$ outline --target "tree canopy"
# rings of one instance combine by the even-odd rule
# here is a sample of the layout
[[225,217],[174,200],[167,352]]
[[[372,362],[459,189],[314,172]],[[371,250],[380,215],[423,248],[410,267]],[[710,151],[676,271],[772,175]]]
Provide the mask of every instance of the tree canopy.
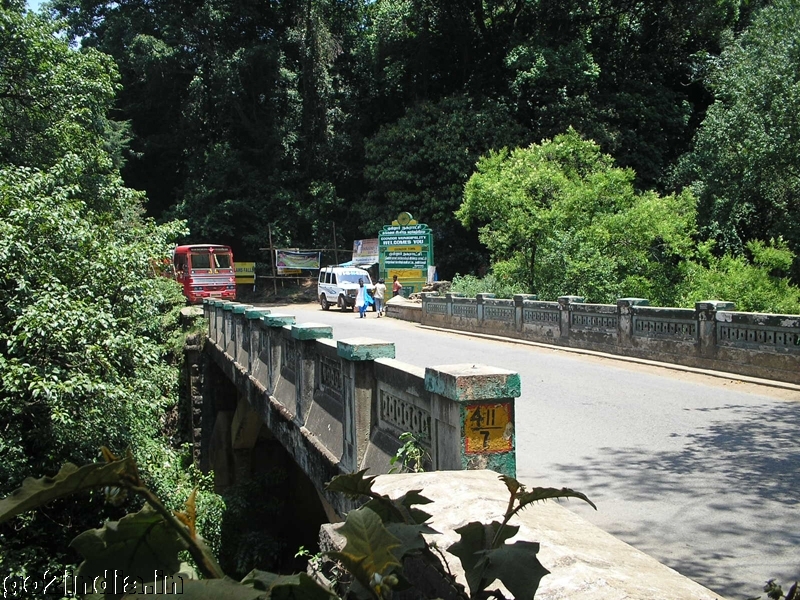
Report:
[[[92,461],[103,444],[121,452],[130,445],[149,477],[175,454],[160,441],[162,414],[174,404],[178,371],[165,360],[182,298],[175,282],[157,275],[157,268],[184,227],[179,221],[162,225],[142,216],[143,194],[124,186],[114,159],[119,156],[118,131],[107,118],[120,82],[113,60],[95,50],[72,50],[53,22],[5,5],[0,10],[0,133],[0,429],[0,496],[9,493],[28,476],[41,476],[55,471],[61,463]],[[63,524],[98,526],[99,512],[55,505],[46,516],[33,516],[23,529],[17,523],[0,527],[0,569],[11,575],[36,568],[61,570],[74,559],[53,549],[66,549],[73,530]]]
[[[704,236],[716,241],[719,249],[740,254],[752,254],[748,249],[748,241],[784,238],[794,254],[800,253],[800,49],[800,4],[795,0],[778,0],[759,13],[753,24],[712,63],[709,79],[715,98],[698,132],[692,151],[682,159],[678,172],[683,183],[689,183],[699,199],[700,226]],[[795,262],[794,281],[800,281],[800,263]]]
[[114,57],[123,81],[114,115],[131,123],[132,140],[123,176],[130,186],[147,191],[150,215],[186,218],[194,241],[230,243],[242,258],[258,258],[270,224],[278,243],[310,247],[329,247],[332,222],[345,240],[371,237],[401,209],[434,226],[442,276],[479,269],[487,262],[485,252],[451,215],[479,155],[493,148],[522,146],[558,135],[571,126],[636,173],[635,188],[664,190],[664,174],[687,148],[712,96],[698,75],[701,55],[717,55],[729,30],[745,26],[760,2],[682,0],[666,3],[621,0],[536,2],[527,0],[470,2],[417,0],[307,0],[266,4],[252,0],[145,1],[53,0],[56,13],[65,16],[84,47],[98,48]]
[[476,172],[466,185],[463,204],[456,214],[466,226],[480,225],[480,238],[492,254],[494,272],[504,277],[527,282],[530,291],[549,299],[568,294],[583,296],[590,302],[612,302],[621,297],[637,296],[663,303],[671,299],[671,278],[675,276],[675,265],[691,250],[695,213],[694,198],[688,193],[663,197],[653,192],[638,193],[633,186],[633,171],[616,167],[610,156],[602,154],[597,143],[584,140],[571,128],[567,133],[527,148],[493,153],[479,161]]

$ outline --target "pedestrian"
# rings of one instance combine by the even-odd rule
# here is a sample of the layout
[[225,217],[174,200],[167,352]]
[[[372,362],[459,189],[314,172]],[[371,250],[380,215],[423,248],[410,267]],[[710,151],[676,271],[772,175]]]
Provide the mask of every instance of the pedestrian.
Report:
[[383,306],[383,302],[386,290],[384,279],[379,279],[375,287],[373,295],[378,318],[382,317]]
[[393,279],[392,289],[393,293],[393,297],[399,296],[402,290],[402,285],[398,280],[398,276],[394,274]]
[[367,289],[364,285],[363,278],[358,280],[359,287],[354,305],[359,309],[359,318],[364,318],[367,306],[372,303],[372,300]]

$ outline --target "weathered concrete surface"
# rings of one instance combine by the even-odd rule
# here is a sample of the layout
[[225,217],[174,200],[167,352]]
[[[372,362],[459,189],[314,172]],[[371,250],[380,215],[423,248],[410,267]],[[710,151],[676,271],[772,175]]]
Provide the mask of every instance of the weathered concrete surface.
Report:
[[337,341],[337,351],[339,356],[347,360],[356,361],[374,360],[382,358],[395,358],[395,348],[393,343],[389,343],[384,341],[365,337],[360,337],[341,340]]
[[508,370],[473,364],[458,364],[445,366],[429,367],[426,372],[425,383],[427,390],[460,402],[477,400],[519,397],[521,386],[519,374]]
[[[555,502],[537,503],[519,513],[510,523],[520,525],[520,532],[510,541],[523,540],[540,542],[539,561],[552,573],[543,578],[536,600],[553,600],[567,598],[571,600],[710,600],[723,598],[603,531]],[[472,521],[490,522],[502,520],[508,501],[508,491],[495,472],[488,471],[454,471],[416,474],[382,475],[375,480],[374,491],[397,498],[411,489],[422,489],[422,495],[434,501],[423,508],[433,516],[429,524],[442,535],[427,536],[429,541],[435,540],[442,550],[459,540],[454,530]],[[466,585],[459,559],[446,553],[450,567],[462,584]],[[500,586],[493,584],[490,589]]]
[[386,303],[385,307],[386,315],[403,320],[420,323],[422,319],[422,304],[408,300],[401,296],[397,296],[389,299]]

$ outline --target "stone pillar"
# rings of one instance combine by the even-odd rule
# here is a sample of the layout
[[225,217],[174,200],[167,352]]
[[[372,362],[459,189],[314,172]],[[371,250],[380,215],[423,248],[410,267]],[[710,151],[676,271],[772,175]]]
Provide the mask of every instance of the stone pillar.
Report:
[[452,324],[453,310],[453,299],[456,298],[463,297],[463,294],[459,293],[448,292],[445,295],[447,305],[446,310],[446,320],[447,324]]
[[235,329],[233,313],[233,309],[238,303],[229,302],[223,305],[223,334],[222,347],[224,351],[228,356],[233,357],[235,353],[236,334]]
[[570,332],[571,320],[571,315],[572,309],[570,305],[572,304],[584,302],[584,298],[576,296],[562,296],[558,298],[560,314],[560,338],[564,341],[568,341]]
[[633,307],[638,306],[649,306],[649,300],[641,298],[621,298],[617,300],[617,314],[618,318],[617,345],[623,347],[631,347],[633,335]]
[[[484,365],[461,364],[425,368],[425,389],[434,395],[432,402],[436,413],[437,443],[437,453],[441,469],[488,469],[516,478],[515,425],[515,400],[520,394],[520,377],[518,373]],[[441,409],[447,404],[458,407],[458,438],[451,423],[439,422],[445,412],[455,413]]]
[[213,311],[215,323],[215,336],[213,340],[220,348],[224,348],[224,313],[223,309],[225,305],[229,303],[229,301],[217,300],[213,300],[214,307],[214,311]]
[[237,363],[241,366],[247,368],[249,347],[249,338],[248,321],[245,316],[246,310],[253,307],[249,305],[241,304],[235,304],[232,309],[233,316],[234,336],[233,352],[231,355],[235,363]]
[[430,298],[438,298],[439,296],[438,292],[421,292],[420,295],[422,298],[422,322],[424,323],[428,314],[428,310],[427,305]]
[[281,340],[281,333],[284,327],[293,325],[295,322],[295,317],[291,315],[280,313],[271,313],[262,317],[262,327],[266,328],[267,338],[266,356],[267,360],[268,373],[265,384],[268,394],[272,395],[280,373],[282,345]]
[[214,340],[215,338],[215,329],[214,308],[215,306],[210,298],[203,298],[203,316],[207,323],[207,332],[209,339]]
[[478,327],[482,327],[484,322],[484,307],[486,299],[491,299],[496,298],[496,294],[486,293],[476,293],[477,317],[477,323]]
[[513,298],[515,310],[515,327],[516,331],[521,332],[524,330],[524,301],[534,301],[538,300],[538,296],[533,294],[515,294]]
[[356,472],[363,462],[369,442],[372,429],[376,422],[377,404],[376,383],[374,373],[374,360],[378,358],[395,358],[395,344],[369,338],[351,338],[337,342],[337,355],[344,359],[342,365],[344,398],[342,467],[348,472]]
[[248,322],[248,326],[249,338],[247,342],[248,352],[248,357],[247,364],[241,365],[247,368],[248,373],[257,378],[256,373],[258,363],[259,355],[262,349],[261,336],[262,338],[261,318],[271,312],[267,309],[251,307],[245,310],[245,318]]
[[187,422],[187,436],[192,446],[193,463],[196,467],[200,465],[203,406],[203,357],[202,337],[198,332],[186,337],[184,349],[184,367],[186,374],[186,382],[188,390],[185,409]]
[[695,315],[697,320],[699,339],[699,344],[698,353],[701,358],[707,358],[712,359],[716,357],[716,312],[722,310],[735,310],[735,303],[716,300],[709,300],[695,303]]
[[297,348],[295,370],[295,419],[301,426],[305,425],[309,410],[313,401],[316,378],[317,351],[315,347],[317,339],[332,339],[332,327],[323,324],[313,323],[304,323],[291,326],[291,334],[293,339],[297,340]]

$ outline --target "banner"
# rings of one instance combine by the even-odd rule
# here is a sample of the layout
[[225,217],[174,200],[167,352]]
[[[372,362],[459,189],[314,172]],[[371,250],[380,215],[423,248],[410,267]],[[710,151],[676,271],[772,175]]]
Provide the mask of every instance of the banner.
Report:
[[377,263],[379,260],[378,238],[371,238],[373,239],[354,240],[353,245],[353,253],[352,262],[359,264],[368,264]]
[[289,271],[295,272],[298,270],[318,270],[320,267],[320,253],[311,251],[302,251],[276,250],[276,266],[279,274],[283,274]]

